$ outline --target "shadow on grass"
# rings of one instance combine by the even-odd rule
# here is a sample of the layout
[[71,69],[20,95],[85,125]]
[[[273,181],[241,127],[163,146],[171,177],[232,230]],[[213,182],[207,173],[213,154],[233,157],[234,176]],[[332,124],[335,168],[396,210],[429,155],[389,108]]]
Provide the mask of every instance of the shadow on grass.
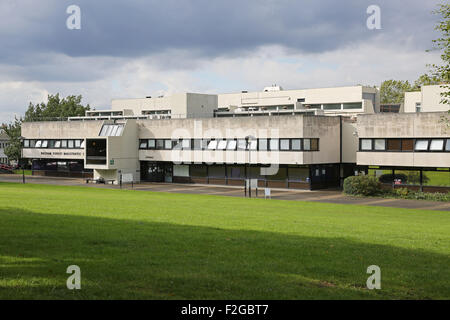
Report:
[[[267,232],[240,230],[230,230],[198,226],[155,223],[82,216],[46,214],[13,209],[0,209],[0,299],[359,299],[420,299],[449,298],[449,256],[418,250],[411,250],[390,246],[356,242],[342,238],[307,237]],[[74,291],[66,289],[66,267],[74,264],[81,267],[82,289]],[[366,290],[367,267],[374,264],[380,266],[382,274],[382,290]]]

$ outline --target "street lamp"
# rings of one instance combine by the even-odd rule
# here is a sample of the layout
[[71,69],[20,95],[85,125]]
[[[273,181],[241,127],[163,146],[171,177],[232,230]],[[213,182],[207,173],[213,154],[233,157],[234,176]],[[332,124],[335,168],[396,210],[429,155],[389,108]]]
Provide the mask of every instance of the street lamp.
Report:
[[[23,151],[24,137],[21,136],[20,138],[21,148],[21,160],[23,160]],[[22,162],[22,180],[23,184],[25,184],[25,180],[24,165]],[[19,162],[20,164],[20,159]]]
[[250,176],[250,180],[248,177],[249,177],[249,173],[251,166],[251,141],[255,140],[257,138],[253,137],[255,136],[249,135],[245,137],[247,149],[248,149],[248,161],[249,165],[248,166],[249,170],[247,171],[247,180],[249,184],[248,188],[249,192],[249,196],[251,199],[251,173]]

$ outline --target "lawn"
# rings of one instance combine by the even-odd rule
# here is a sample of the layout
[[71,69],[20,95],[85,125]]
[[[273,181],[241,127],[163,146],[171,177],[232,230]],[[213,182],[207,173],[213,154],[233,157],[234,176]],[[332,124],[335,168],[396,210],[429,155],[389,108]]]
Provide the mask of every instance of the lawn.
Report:
[[[450,299],[450,212],[432,211],[306,202],[238,198],[202,195],[175,194],[140,191],[28,184],[0,183],[0,299]],[[77,264],[81,269],[81,290],[67,290],[66,285],[66,267]],[[381,269],[381,290],[368,290],[366,268],[377,264]]]

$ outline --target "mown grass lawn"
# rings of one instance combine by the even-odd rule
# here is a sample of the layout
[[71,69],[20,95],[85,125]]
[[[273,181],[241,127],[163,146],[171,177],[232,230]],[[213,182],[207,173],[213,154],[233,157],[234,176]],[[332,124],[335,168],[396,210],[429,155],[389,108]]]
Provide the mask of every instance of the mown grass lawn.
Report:
[[[26,184],[0,183],[0,299],[277,299],[450,299],[450,213],[446,212],[301,202],[136,191]],[[81,290],[67,290],[66,285],[66,267],[77,264],[81,269]],[[377,264],[381,269],[381,290],[368,290],[366,268]]]

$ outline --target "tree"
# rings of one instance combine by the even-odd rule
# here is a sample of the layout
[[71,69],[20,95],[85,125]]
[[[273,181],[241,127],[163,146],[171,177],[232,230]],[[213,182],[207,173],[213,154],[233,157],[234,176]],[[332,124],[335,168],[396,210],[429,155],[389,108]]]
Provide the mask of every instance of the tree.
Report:
[[430,85],[438,85],[442,83],[443,81],[442,79],[435,75],[422,74],[414,83],[413,90],[413,91],[420,90],[420,87]]
[[22,148],[20,139],[21,135],[21,127],[22,119],[15,118],[14,122],[9,124],[2,124],[2,128],[10,138],[9,145],[5,148],[4,153],[10,160],[14,160],[18,161],[21,157],[21,148]]
[[65,98],[60,98],[59,94],[54,95],[48,95],[48,102],[46,103],[34,104],[30,102],[28,109],[25,114],[24,122],[35,121],[52,121],[66,119],[64,118],[75,116],[83,116],[87,110],[91,110],[89,104],[85,106],[81,105],[82,96],[80,95],[76,96],[72,95]]
[[380,89],[380,99],[382,104],[396,103],[400,103],[404,102],[404,93],[408,91],[414,90],[409,81],[393,80],[387,80],[382,82]]

